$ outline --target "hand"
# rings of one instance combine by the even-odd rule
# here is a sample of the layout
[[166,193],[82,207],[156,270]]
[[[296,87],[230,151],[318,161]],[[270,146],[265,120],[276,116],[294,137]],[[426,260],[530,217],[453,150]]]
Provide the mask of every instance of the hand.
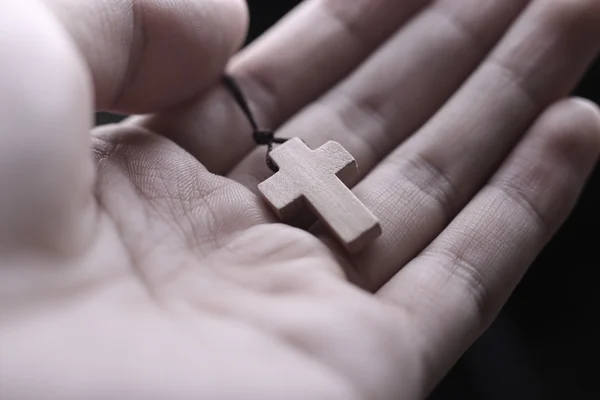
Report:
[[[593,0],[308,1],[268,34],[229,60],[243,40],[247,16],[243,3],[235,0],[122,1],[21,0],[0,2],[0,139],[0,399],[15,399],[413,399],[423,398],[490,323],[534,258],[568,215],[600,151],[600,117],[596,108],[582,100],[564,99],[600,49],[600,2]],[[352,257],[339,250],[325,231],[301,229],[313,224],[309,217],[292,226],[278,224],[256,194],[256,184],[270,174],[264,163],[264,148],[254,149],[249,124],[220,82],[225,67],[238,79],[264,127],[278,128],[282,137],[301,137],[314,148],[329,140],[339,141],[354,155],[363,174],[353,186],[358,197],[382,220],[384,233],[372,246]],[[120,124],[92,130],[93,108],[139,115]]]

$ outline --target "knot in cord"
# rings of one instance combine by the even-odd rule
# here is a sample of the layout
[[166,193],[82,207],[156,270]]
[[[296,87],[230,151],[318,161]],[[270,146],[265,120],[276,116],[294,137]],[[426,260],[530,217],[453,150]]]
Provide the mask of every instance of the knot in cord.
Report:
[[226,75],[222,78],[224,83],[233,96],[238,105],[247,118],[253,130],[252,138],[257,145],[262,145],[267,146],[266,164],[273,172],[277,172],[279,169],[270,156],[274,144],[281,144],[287,141],[287,139],[275,137],[275,131],[260,128],[252,112],[248,102],[241,89],[234,79],[230,76]]
[[253,132],[253,138],[256,144],[259,145],[268,145],[274,143],[275,137],[275,133],[272,131],[262,130],[258,130]]

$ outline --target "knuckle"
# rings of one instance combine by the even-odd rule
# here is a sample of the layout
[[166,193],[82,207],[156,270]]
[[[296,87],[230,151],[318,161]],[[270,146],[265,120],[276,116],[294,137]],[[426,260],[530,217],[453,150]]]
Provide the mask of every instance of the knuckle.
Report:
[[557,221],[557,216],[561,214],[556,212],[556,207],[546,206],[535,195],[531,189],[535,187],[535,179],[532,175],[538,174],[546,176],[546,180],[551,178],[548,169],[539,167],[530,175],[525,175],[519,178],[498,180],[491,187],[497,190],[500,198],[510,202],[515,211],[520,210],[525,218],[527,225],[533,227],[535,234],[541,238],[549,238],[556,229]]
[[[412,15],[420,9],[431,2],[431,0],[407,0],[398,2],[394,0],[356,0],[352,1],[340,0],[322,0],[321,3],[327,13],[338,21],[346,30],[349,35],[354,38],[358,44],[363,44],[365,48],[369,48],[387,36],[391,34]],[[380,21],[375,28],[372,22],[374,21]]]
[[360,43],[369,41],[368,35],[369,31],[365,29],[361,24],[362,19],[361,18],[366,12],[369,5],[369,1],[361,0],[352,2],[350,8],[346,1],[334,0],[325,0],[323,3],[326,9],[346,30],[346,31]]
[[448,249],[427,250],[423,255],[437,262],[431,264],[437,266],[440,276],[446,276],[446,279],[463,300],[467,311],[474,325],[478,331],[484,329],[490,324],[499,308],[496,294],[491,289],[490,279],[485,272],[484,268],[467,255],[468,251],[463,245]]
[[421,193],[427,197],[432,203],[437,205],[441,211],[446,222],[451,221],[457,212],[461,193],[457,184],[455,177],[450,174],[446,165],[437,161],[435,156],[429,155],[423,152],[413,154],[410,158],[406,160],[402,166],[401,176]]
[[482,329],[490,324],[496,311],[491,302],[492,294],[488,287],[487,280],[482,271],[472,264],[459,257],[455,262],[456,266],[453,274],[456,279],[462,282],[465,295],[469,298],[474,312],[474,320],[478,322],[475,325]]

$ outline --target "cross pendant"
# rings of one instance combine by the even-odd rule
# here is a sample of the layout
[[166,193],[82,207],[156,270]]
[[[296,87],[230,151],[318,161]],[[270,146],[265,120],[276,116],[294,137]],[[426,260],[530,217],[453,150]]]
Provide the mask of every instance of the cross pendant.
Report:
[[270,154],[271,159],[279,167],[279,172],[260,184],[258,189],[281,220],[288,220],[299,212],[303,206],[308,205],[320,220],[327,226],[342,245],[350,252],[357,252],[381,234],[381,227],[377,219],[361,202],[344,183],[358,174],[357,164],[352,156],[338,143],[330,141],[315,150],[311,150],[299,138],[293,138],[273,150]]

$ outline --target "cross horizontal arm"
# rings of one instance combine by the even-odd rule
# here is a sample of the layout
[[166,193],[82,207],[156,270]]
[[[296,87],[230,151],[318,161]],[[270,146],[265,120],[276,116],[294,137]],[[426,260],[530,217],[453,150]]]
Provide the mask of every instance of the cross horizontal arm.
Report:
[[328,172],[337,176],[342,182],[347,183],[354,179],[358,176],[358,168],[355,160],[349,152],[342,146],[338,143],[333,141],[329,141],[314,151],[324,167]]
[[299,212],[302,206],[303,200],[301,190],[288,174],[277,173],[258,185],[258,189],[263,195],[265,199],[272,209],[280,219],[287,220],[291,218]]

